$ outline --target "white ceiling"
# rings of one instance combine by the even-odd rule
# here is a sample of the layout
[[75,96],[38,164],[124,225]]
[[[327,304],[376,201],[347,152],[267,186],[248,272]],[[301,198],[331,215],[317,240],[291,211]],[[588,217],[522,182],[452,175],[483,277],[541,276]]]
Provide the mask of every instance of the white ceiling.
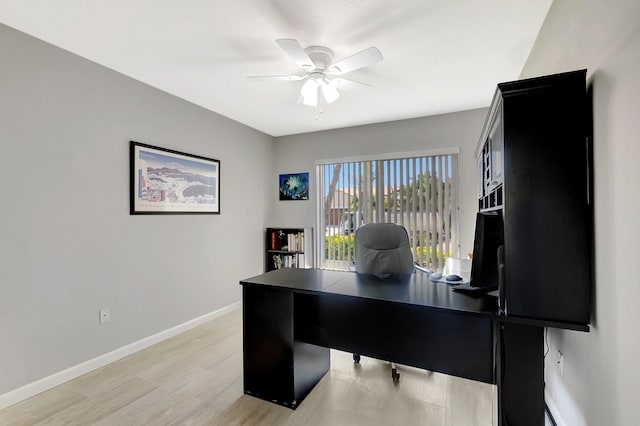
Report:
[[[121,0],[0,0],[0,22],[273,136],[278,136],[423,116],[488,106],[497,83],[518,78],[552,1],[547,0]],[[335,102],[325,107],[317,120],[319,110],[296,103],[302,82],[250,82],[245,78],[250,75],[293,74],[301,71],[274,41],[280,38],[295,38],[302,46],[321,45],[331,48],[338,60],[371,46],[376,46],[384,56],[384,61],[343,76],[374,85],[345,93]]]

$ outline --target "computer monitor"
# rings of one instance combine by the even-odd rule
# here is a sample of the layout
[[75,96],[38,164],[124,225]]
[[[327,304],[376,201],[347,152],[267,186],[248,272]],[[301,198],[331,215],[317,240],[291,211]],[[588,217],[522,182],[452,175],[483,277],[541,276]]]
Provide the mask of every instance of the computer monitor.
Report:
[[484,287],[497,288],[499,283],[498,264],[498,248],[504,244],[504,229],[501,210],[489,212],[477,212],[470,283],[471,287]]

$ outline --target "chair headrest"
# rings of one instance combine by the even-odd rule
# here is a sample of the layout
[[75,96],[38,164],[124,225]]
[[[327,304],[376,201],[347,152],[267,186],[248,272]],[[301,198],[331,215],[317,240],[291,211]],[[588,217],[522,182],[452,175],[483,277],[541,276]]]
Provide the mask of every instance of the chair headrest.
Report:
[[374,223],[361,226],[356,232],[355,239],[355,260],[356,272],[380,276],[410,274],[413,270],[413,257],[407,232],[404,227],[391,223]]
[[355,244],[376,250],[385,250],[399,247],[404,244],[409,244],[407,232],[404,227],[393,223],[373,223],[364,225],[357,229],[355,239]]

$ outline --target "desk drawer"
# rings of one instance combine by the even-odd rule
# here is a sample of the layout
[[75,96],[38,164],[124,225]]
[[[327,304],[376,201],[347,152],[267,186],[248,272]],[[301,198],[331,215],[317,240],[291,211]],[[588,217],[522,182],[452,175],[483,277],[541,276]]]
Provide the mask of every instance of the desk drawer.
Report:
[[493,345],[493,335],[492,320],[453,311],[449,311],[420,306],[386,302],[345,296],[327,295],[296,294],[294,300],[295,327],[294,332],[295,340],[347,351],[429,370],[494,384]]

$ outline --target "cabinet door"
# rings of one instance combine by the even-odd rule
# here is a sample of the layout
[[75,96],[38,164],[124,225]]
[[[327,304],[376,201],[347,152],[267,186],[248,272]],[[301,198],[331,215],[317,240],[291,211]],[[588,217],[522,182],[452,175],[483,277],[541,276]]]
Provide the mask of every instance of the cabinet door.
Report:
[[505,135],[505,171],[504,186],[505,192],[504,211],[507,314],[564,322],[589,323],[590,259],[589,208],[587,202],[587,162],[584,125],[585,88],[575,83],[572,88],[556,87],[505,97],[503,111]]
[[491,166],[489,182],[488,184],[489,190],[493,190],[502,184],[503,180],[504,160],[504,140],[501,105],[497,108],[497,112],[492,125],[489,137],[490,157],[490,162]]
[[480,152],[477,159],[476,169],[477,173],[477,195],[478,199],[482,199],[484,195],[484,181],[483,177],[484,169],[483,156]]

